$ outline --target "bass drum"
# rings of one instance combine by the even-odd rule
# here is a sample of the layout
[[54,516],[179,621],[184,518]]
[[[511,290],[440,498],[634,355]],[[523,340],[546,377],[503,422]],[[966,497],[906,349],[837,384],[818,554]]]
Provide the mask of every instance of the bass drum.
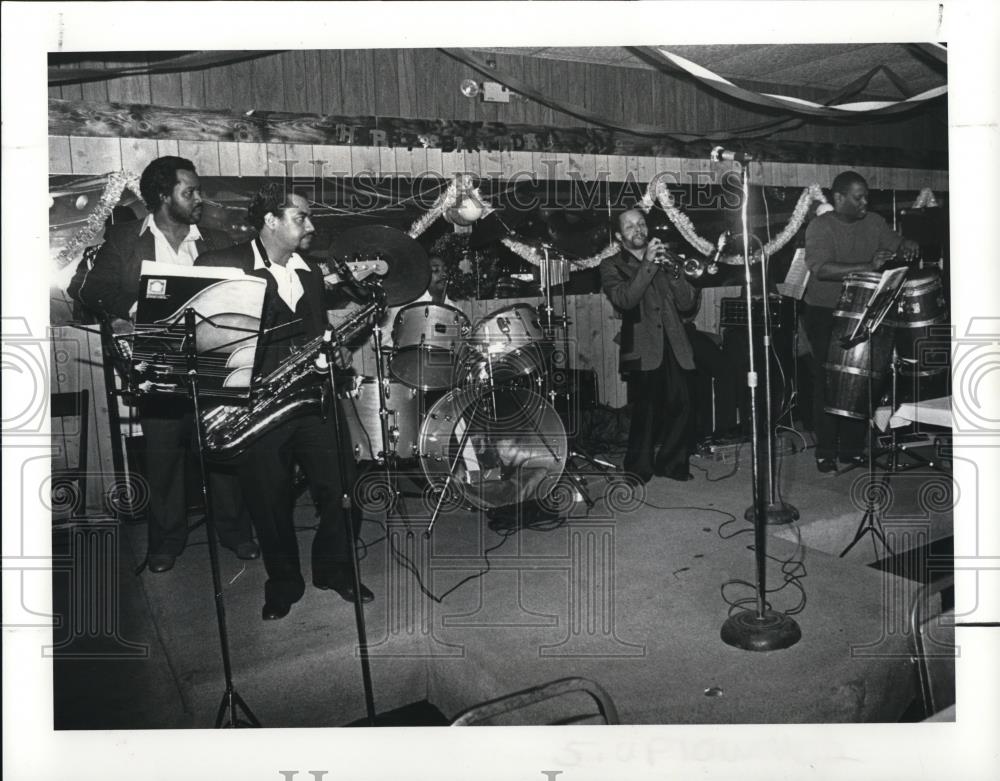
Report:
[[554,409],[542,396],[526,388],[509,387],[488,389],[455,389],[437,401],[427,413],[419,433],[419,458],[426,477],[432,486],[443,487],[450,474],[453,478],[452,483],[470,504],[482,510],[545,498],[552,492],[562,475],[567,455],[567,439],[563,423]]
[[396,379],[413,388],[424,390],[441,390],[455,386],[456,371],[462,351],[463,342],[470,329],[469,320],[463,312],[455,307],[427,302],[416,302],[400,309],[395,318],[392,330],[394,349],[389,364],[389,371]]
[[[378,460],[384,449],[380,419],[380,408],[377,381],[374,377],[359,378],[353,391],[340,395],[340,403],[347,429],[352,453],[357,462]],[[386,384],[386,396],[387,422],[389,434],[389,452],[402,460],[415,458],[417,452],[419,409],[419,392],[399,382],[389,380]]]
[[871,338],[845,350],[839,342],[852,334],[881,279],[881,274],[873,272],[857,272],[845,276],[837,308],[833,314],[833,322],[825,370],[826,392],[825,412],[857,419],[868,419],[869,387],[869,374],[871,378],[871,403],[873,409],[878,406],[888,377],[894,338],[894,329],[884,322],[871,334]]

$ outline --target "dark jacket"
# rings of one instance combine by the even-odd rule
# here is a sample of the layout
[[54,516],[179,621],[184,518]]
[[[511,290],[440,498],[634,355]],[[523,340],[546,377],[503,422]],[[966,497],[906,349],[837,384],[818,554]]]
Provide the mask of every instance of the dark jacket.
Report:
[[602,289],[616,309],[621,312],[623,324],[619,339],[620,356],[619,365],[620,371],[650,371],[659,367],[663,359],[665,334],[679,365],[686,370],[694,370],[692,349],[679,313],[691,309],[696,301],[695,289],[682,277],[674,281],[669,272],[650,262],[637,260],[630,252],[623,251],[602,261],[600,267]]
[[[92,268],[88,268],[86,262],[81,263],[67,289],[70,296],[96,313],[127,319],[131,307],[138,299],[141,265],[144,260],[155,260],[155,236],[148,230],[140,236],[144,219],[108,226],[104,241],[94,259]],[[232,242],[227,234],[212,229],[199,227],[202,238],[195,243],[199,253],[230,246]]]
[[[321,335],[327,325],[323,277],[319,267],[309,263],[310,272],[296,271],[303,286],[303,294],[293,313],[278,294],[277,284],[271,273],[264,268],[255,270],[252,240],[218,250],[210,251],[198,257],[195,266],[232,267],[241,269],[244,273],[264,279],[267,283],[262,324],[265,333],[260,350],[259,373],[266,375],[290,354],[291,350]],[[268,329],[277,329],[268,335]]]

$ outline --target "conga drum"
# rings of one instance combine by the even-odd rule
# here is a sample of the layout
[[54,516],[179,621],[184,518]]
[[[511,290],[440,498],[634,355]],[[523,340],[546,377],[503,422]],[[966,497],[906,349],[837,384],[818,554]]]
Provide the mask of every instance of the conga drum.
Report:
[[853,333],[877,287],[881,278],[878,272],[855,272],[845,277],[840,298],[834,312],[830,343],[825,367],[826,412],[857,419],[867,419],[869,410],[869,378],[871,382],[871,407],[877,406],[885,387],[891,361],[895,330],[884,321],[867,339],[848,349],[842,348],[841,341]]
[[900,374],[904,376],[928,377],[947,371],[950,358],[950,340],[948,336],[948,320],[947,305],[938,269],[925,269],[912,272],[903,285],[895,310],[887,315],[885,322],[896,330],[896,345]]

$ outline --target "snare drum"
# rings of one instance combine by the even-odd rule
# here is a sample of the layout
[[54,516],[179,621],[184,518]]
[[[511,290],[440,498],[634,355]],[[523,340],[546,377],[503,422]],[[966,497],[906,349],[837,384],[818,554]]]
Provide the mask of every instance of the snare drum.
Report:
[[895,330],[884,321],[873,333],[871,337],[846,350],[841,346],[841,339],[851,336],[881,279],[881,274],[874,272],[857,272],[847,275],[844,279],[841,296],[833,316],[833,322],[827,360],[825,364],[826,412],[857,419],[868,419],[869,375],[871,376],[871,404],[876,407],[880,399],[888,376]]
[[396,379],[412,388],[424,390],[441,390],[453,387],[464,338],[469,334],[470,324],[465,314],[455,307],[427,302],[416,302],[400,309],[395,318],[392,330],[394,349],[389,362],[389,371]]
[[[357,378],[354,390],[340,396],[340,405],[346,421],[351,449],[356,462],[379,460],[384,451],[380,415],[379,397],[376,378],[372,377]],[[386,402],[389,452],[401,459],[412,459],[417,453],[419,418],[419,392],[399,382],[389,380],[386,384]]]

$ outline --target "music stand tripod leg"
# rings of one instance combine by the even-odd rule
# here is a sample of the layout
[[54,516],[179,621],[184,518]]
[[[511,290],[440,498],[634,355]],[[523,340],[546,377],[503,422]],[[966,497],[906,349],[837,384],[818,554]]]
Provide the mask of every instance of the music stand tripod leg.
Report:
[[[208,479],[201,417],[195,319],[195,310],[188,308],[185,312],[185,336],[187,347],[187,372],[193,408],[199,468],[202,485],[202,495],[205,507],[206,530],[225,683],[225,689],[216,718],[215,727],[242,727],[246,726],[261,727],[260,723],[234,689],[225,608],[219,561],[218,546],[211,493]],[[229,723],[223,723],[227,709],[229,713]],[[241,708],[247,720],[241,719],[238,712]]]

